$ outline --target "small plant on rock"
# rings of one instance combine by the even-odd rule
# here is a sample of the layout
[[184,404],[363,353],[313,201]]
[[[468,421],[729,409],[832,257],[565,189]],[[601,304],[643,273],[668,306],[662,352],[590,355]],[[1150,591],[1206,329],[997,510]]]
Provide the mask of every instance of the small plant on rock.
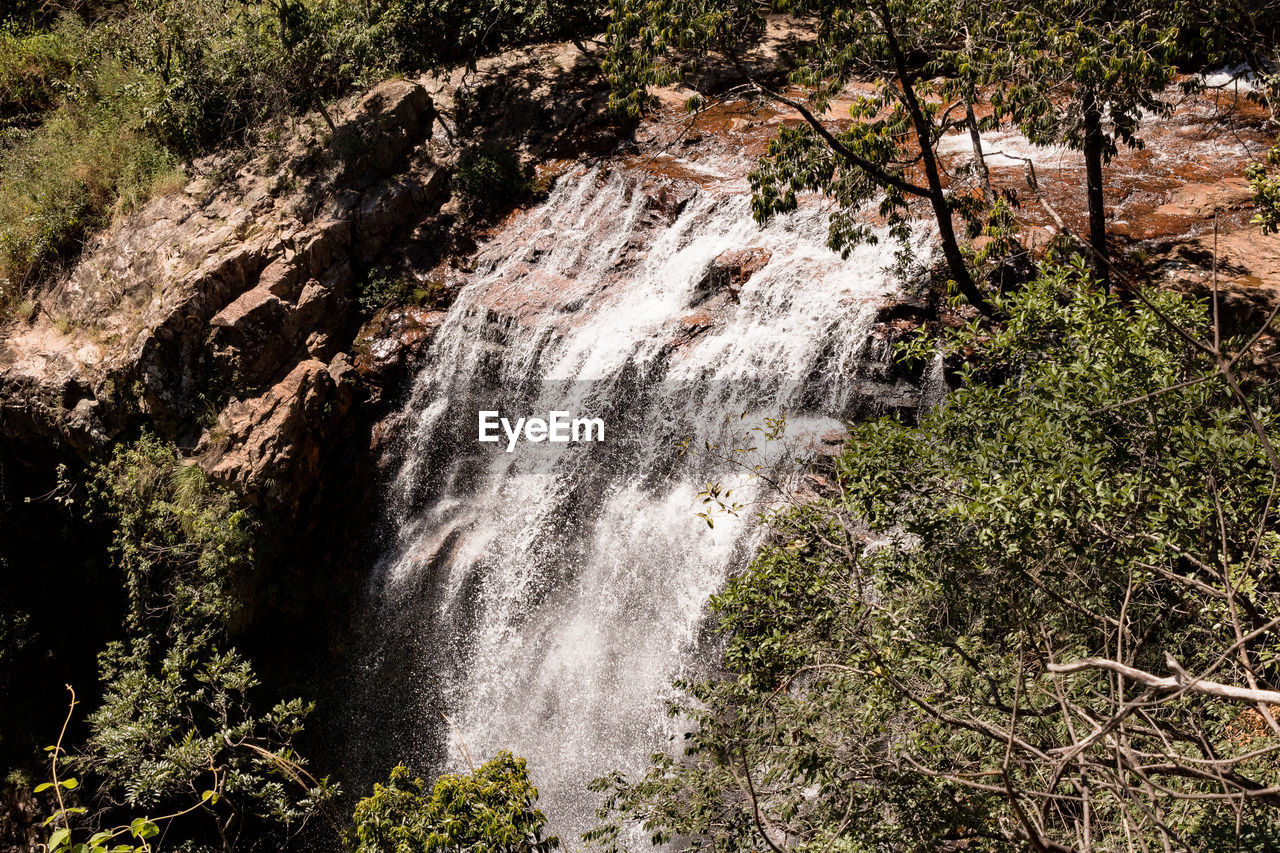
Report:
[[477,148],[464,153],[452,178],[452,187],[464,211],[470,216],[482,217],[496,214],[517,204],[532,194],[534,190],[532,169],[521,161],[517,154],[508,146],[494,148]]

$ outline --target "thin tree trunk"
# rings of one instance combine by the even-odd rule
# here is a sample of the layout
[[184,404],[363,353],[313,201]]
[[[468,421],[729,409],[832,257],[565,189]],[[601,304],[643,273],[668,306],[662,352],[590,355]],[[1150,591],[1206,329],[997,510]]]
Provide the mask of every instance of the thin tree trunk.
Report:
[[977,120],[974,111],[971,100],[966,98],[965,106],[966,112],[966,122],[970,137],[973,152],[975,169],[984,200],[987,205],[992,205],[995,201],[995,195],[990,182],[990,173],[985,161],[983,146]]
[[992,316],[992,309],[972,278],[956,238],[951,210],[942,184],[935,154],[932,123],[925,115],[914,90],[914,79],[899,45],[892,23],[886,11],[881,7],[880,16],[895,63],[903,103],[911,117],[920,147],[931,203],[939,229],[940,240],[951,277],[962,294],[984,315]]
[[1090,244],[1092,249],[1090,261],[1095,277],[1105,289],[1109,289],[1110,283],[1106,214],[1104,201],[1103,168],[1104,140],[1101,125],[1102,118],[1095,91],[1088,87],[1083,93],[1084,144],[1083,148],[1086,165]]
[[915,96],[912,80],[908,77],[900,76],[903,87],[904,98],[916,130],[929,190],[931,204],[939,230],[939,237],[950,275],[963,295],[984,314],[990,316],[993,310],[972,278],[967,264],[959,246],[954,228],[952,211],[946,197],[933,147],[932,126],[924,114]]

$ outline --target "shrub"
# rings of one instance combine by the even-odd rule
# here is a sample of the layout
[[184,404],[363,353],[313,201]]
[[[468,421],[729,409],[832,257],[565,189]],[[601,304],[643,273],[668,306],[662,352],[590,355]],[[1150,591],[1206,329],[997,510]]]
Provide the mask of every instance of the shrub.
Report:
[[1261,228],[1264,234],[1271,234],[1280,230],[1280,173],[1274,171],[1280,167],[1280,143],[1267,152],[1264,162],[1253,164],[1246,171],[1254,197],[1255,208],[1257,212],[1252,221]]
[[442,775],[427,795],[423,779],[412,779],[404,766],[394,768],[386,785],[376,784],[371,795],[361,800],[355,808],[353,826],[346,837],[348,849],[355,853],[548,853],[560,846],[556,836],[544,837],[545,817],[536,807],[537,791],[529,781],[525,760],[503,751],[469,775]]
[[517,203],[531,194],[534,188],[532,169],[521,162],[517,154],[510,147],[470,149],[462,155],[451,181],[452,189],[457,195],[464,210],[473,215],[492,214]]
[[76,44],[68,36],[76,31],[73,24],[60,31],[42,31],[28,32],[11,22],[0,26],[0,130],[9,125],[24,125],[38,119],[39,114],[53,107],[67,85],[76,57]]
[[420,283],[404,276],[374,270],[359,281],[357,301],[361,310],[368,317],[383,307],[414,304],[437,308],[442,307],[447,297],[444,285],[435,279]]
[[[126,814],[180,813],[188,815],[165,831],[196,842],[215,839],[226,851],[236,847],[274,850],[313,816],[335,792],[326,781],[312,778],[292,747],[312,706],[296,698],[262,709],[254,694],[258,683],[251,662],[230,645],[229,626],[238,609],[229,591],[235,576],[252,568],[249,518],[227,491],[215,487],[198,468],[182,464],[173,447],[149,436],[134,445],[121,447],[110,460],[96,468],[90,487],[92,511],[115,522],[114,551],[128,597],[125,641],[111,643],[100,657],[102,704],[88,716],[88,735],[81,752],[69,764],[93,784],[93,796],[104,808],[103,827],[120,818],[112,807],[124,806]],[[203,801],[199,792],[214,791],[217,800]]]

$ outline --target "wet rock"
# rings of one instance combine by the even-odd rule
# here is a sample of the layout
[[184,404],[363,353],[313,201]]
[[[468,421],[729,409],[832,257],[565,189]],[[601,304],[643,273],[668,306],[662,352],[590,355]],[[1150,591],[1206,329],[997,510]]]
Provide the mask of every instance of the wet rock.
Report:
[[757,272],[764,268],[771,258],[770,251],[756,247],[744,249],[726,251],[715,258],[694,289],[691,306],[697,306],[719,292],[728,291],[732,299],[736,301],[736,295],[743,285]]
[[1212,219],[1216,211],[1227,211],[1244,209],[1252,206],[1253,194],[1245,177],[1228,177],[1216,182],[1206,183],[1191,183],[1177,188],[1171,192],[1168,201],[1158,206],[1154,212],[1155,216],[1182,217],[1200,219]]
[[727,299],[714,299],[705,301],[698,309],[692,313],[680,318],[676,334],[669,345],[674,350],[688,345],[718,325],[728,301]]
[[637,190],[646,196],[645,206],[655,216],[669,224],[676,220],[697,192],[696,186],[687,181],[670,179],[665,177],[658,176],[649,178],[637,186]]
[[871,329],[871,334],[875,339],[893,344],[905,339],[915,331],[938,321],[938,313],[926,299],[906,298],[888,301],[880,305],[877,310],[875,322]]
[[371,385],[373,396],[371,402],[380,402],[386,389],[399,385],[420,361],[446,317],[446,312],[418,306],[402,306],[382,309],[365,326],[357,338],[355,346],[356,356],[353,368],[365,383]]

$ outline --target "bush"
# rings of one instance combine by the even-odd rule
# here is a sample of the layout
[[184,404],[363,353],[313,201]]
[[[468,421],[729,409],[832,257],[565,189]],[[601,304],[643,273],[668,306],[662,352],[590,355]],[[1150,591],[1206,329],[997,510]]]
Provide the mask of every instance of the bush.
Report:
[[[114,551],[128,597],[125,641],[111,643],[100,657],[101,705],[88,716],[88,737],[70,766],[83,773],[92,795],[104,811],[96,817],[107,827],[123,815],[170,813],[187,815],[166,830],[175,838],[221,846],[248,849],[276,849],[312,817],[335,792],[326,781],[312,778],[292,747],[312,706],[295,698],[263,709],[254,695],[258,682],[251,663],[230,645],[229,627],[238,609],[229,591],[235,577],[253,566],[249,520],[229,493],[212,485],[198,467],[183,465],[172,446],[146,436],[135,445],[122,447],[94,472],[90,490],[92,511],[115,522]],[[200,800],[206,789],[218,795],[215,801]]]
[[12,23],[0,25],[0,129],[16,124],[25,125],[53,106],[67,85],[75,59],[75,46],[65,30],[52,32],[27,32]]
[[465,211],[474,216],[496,213],[517,203],[529,196],[534,190],[532,169],[521,162],[517,154],[509,147],[488,149],[472,149],[464,153],[451,180],[451,186]]
[[412,779],[404,766],[394,768],[386,785],[376,784],[372,795],[361,800],[354,810],[354,824],[346,838],[351,853],[548,853],[560,846],[555,836],[544,837],[545,817],[536,807],[537,792],[528,779],[525,760],[503,751],[469,775],[445,775],[438,779],[428,797],[422,779]]
[[0,153],[0,283],[9,302],[17,299],[37,279],[47,274],[79,247],[88,232],[107,223],[114,212],[130,209],[145,200],[159,181],[176,174],[177,159],[145,132],[149,80],[116,65],[105,65],[84,81],[82,96],[67,102],[36,129],[12,134],[9,146]]
[[1256,212],[1252,222],[1262,229],[1263,234],[1270,234],[1280,231],[1280,172],[1274,171],[1280,168],[1280,144],[1268,151],[1264,162],[1253,164],[1246,171],[1254,197]]
[[420,283],[402,275],[397,275],[382,271],[373,271],[359,281],[357,299],[360,309],[368,317],[385,307],[415,304],[437,309],[442,308],[447,299],[446,288],[440,281],[433,279]]

